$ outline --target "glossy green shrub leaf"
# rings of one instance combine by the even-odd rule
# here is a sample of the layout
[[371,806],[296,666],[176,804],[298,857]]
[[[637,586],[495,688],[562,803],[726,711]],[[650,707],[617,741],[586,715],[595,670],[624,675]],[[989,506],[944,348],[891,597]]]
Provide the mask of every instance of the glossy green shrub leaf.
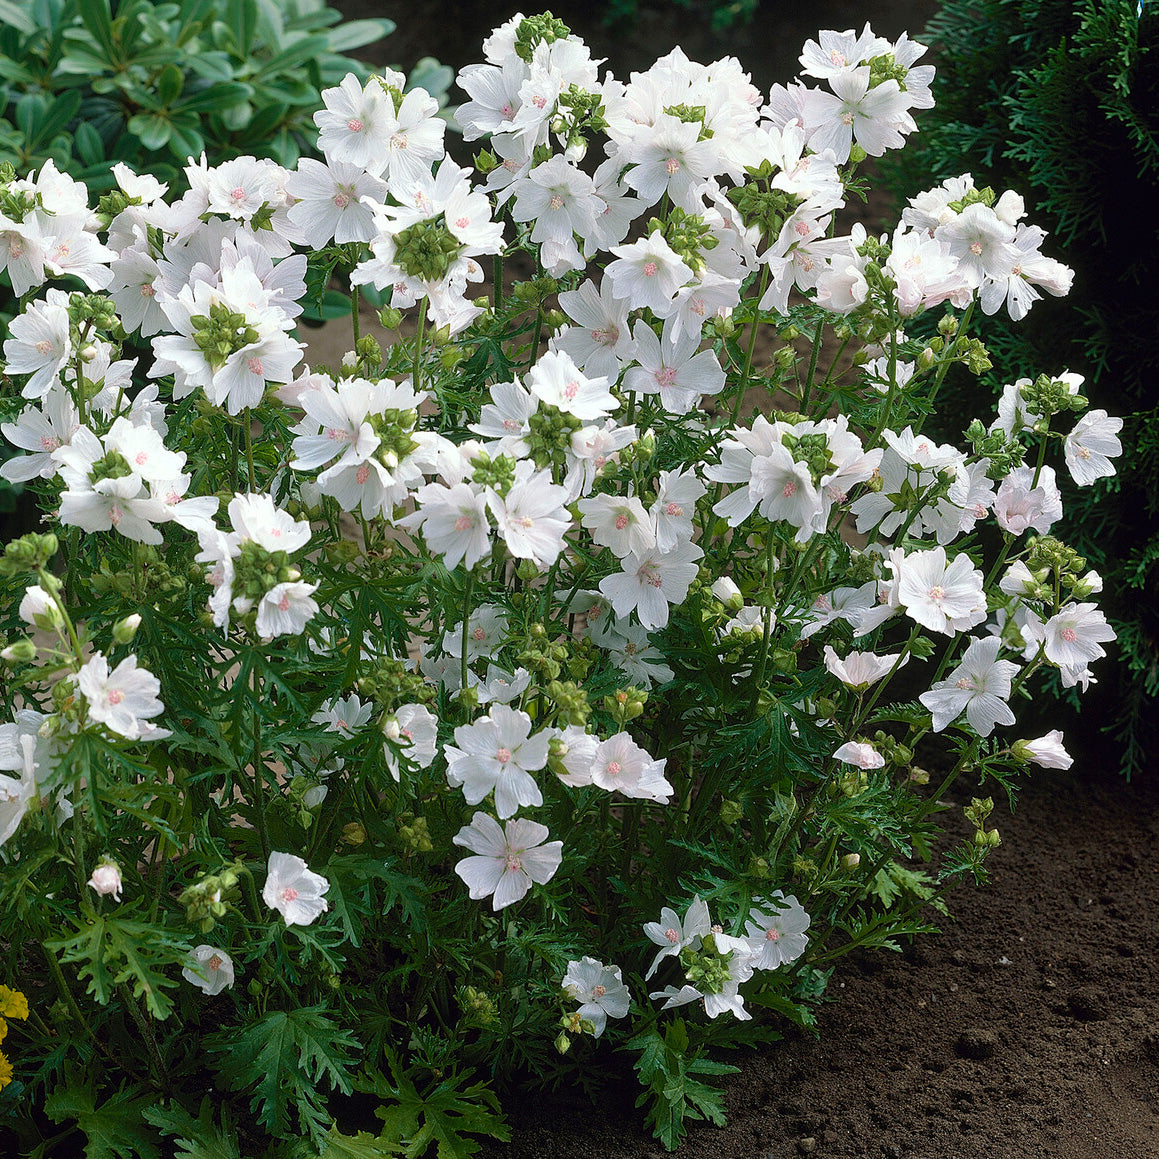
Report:
[[166,146],[170,139],[172,127],[170,123],[166,118],[153,114],[140,114],[131,118],[128,123],[129,129],[141,142],[148,149],[160,149]]
[[332,31],[329,37],[329,46],[331,52],[343,52],[373,43],[390,35],[397,26],[390,19],[380,18],[344,22]]

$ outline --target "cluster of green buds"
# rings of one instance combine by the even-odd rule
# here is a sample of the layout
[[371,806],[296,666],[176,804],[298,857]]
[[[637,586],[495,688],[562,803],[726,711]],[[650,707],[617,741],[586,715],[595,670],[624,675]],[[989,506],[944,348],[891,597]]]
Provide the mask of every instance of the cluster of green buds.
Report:
[[551,130],[563,144],[568,159],[578,163],[586,153],[588,139],[591,134],[605,131],[608,127],[601,95],[583,89],[572,83],[558,97],[557,112],[551,122]]
[[57,537],[51,533],[29,533],[5,545],[3,556],[0,559],[0,576],[10,578],[28,572],[38,572],[48,575],[45,569],[49,560],[57,553],[59,545]]
[[1011,470],[1022,465],[1026,449],[1024,444],[1016,438],[1010,437],[1001,429],[988,430],[980,420],[974,419],[964,433],[975,455],[983,457],[988,461],[987,476],[996,481],[1003,479]]
[[666,220],[651,217],[646,228],[649,235],[659,231],[666,242],[694,272],[701,272],[706,266],[705,254],[717,246],[718,240],[713,234],[711,228],[701,215],[688,213],[677,206],[672,206]]
[[404,661],[394,658],[379,659],[370,670],[357,681],[357,688],[360,693],[371,698],[385,714],[391,714],[403,704],[412,703],[428,704],[434,699],[435,690],[424,678],[421,673],[408,671]]
[[211,303],[208,315],[194,315],[190,320],[193,331],[192,337],[195,344],[202,352],[211,368],[216,371],[221,368],[233,353],[259,341],[260,334],[248,321],[244,313],[233,311],[222,301]]
[[486,992],[468,984],[458,988],[456,992],[456,1000],[461,1011],[463,1023],[468,1027],[485,1028],[495,1023],[497,1011],[493,1000]]
[[602,707],[622,729],[630,721],[641,715],[649,697],[647,692],[634,686],[629,686],[603,698]]
[[28,190],[10,188],[17,179],[16,169],[10,161],[2,161],[0,165],[0,214],[12,222],[21,223],[27,214],[38,207],[43,209],[41,193]]
[[196,924],[202,933],[211,932],[217,919],[224,917],[230,904],[237,896],[241,874],[246,871],[239,860],[215,874],[207,876],[183,891],[177,900],[186,907],[186,920],[191,924]]
[[907,767],[912,763],[914,755],[913,750],[886,732],[879,730],[873,735],[873,744],[878,752],[887,762],[903,768]]
[[727,194],[728,199],[736,208],[746,227],[758,226],[766,237],[775,239],[784,224],[803,202],[802,198],[784,190],[769,187],[767,183],[778,172],[772,161],[766,160],[757,168],[747,167],[746,172],[750,180],[729,190]]
[[383,92],[387,94],[391,99],[393,104],[395,113],[397,114],[402,104],[405,97],[403,90],[396,86],[391,84],[386,77],[378,74],[373,74],[371,80],[376,81]]
[[1102,587],[1096,572],[1086,571],[1088,561],[1073,548],[1052,536],[1032,536],[1028,541],[1028,551],[1025,563],[1039,587],[1035,593],[1026,593],[1028,597],[1050,603],[1054,597],[1054,586],[1081,601]]
[[400,843],[408,853],[432,853],[434,848],[430,834],[427,819],[409,812],[405,812],[399,816],[397,823],[397,830]]
[[393,261],[407,276],[426,282],[436,282],[445,277],[452,263],[464,246],[448,229],[444,214],[440,212],[435,217],[415,222],[393,236],[394,250]]
[[531,63],[535,48],[542,44],[550,44],[567,37],[571,34],[571,29],[561,20],[557,18],[549,11],[523,18],[515,31],[514,50],[525,63]]
[[571,1044],[569,1035],[578,1037],[584,1034],[595,1036],[595,1025],[588,1019],[582,1018],[578,1011],[562,1013],[558,1024],[563,1028],[555,1041],[556,1050],[561,1054],[567,1053]]
[[586,691],[572,681],[552,680],[546,687],[547,696],[554,706],[559,720],[564,724],[582,726],[586,724],[592,710]]
[[703,105],[692,106],[682,103],[664,107],[663,112],[667,115],[671,116],[683,123],[700,125],[698,141],[711,139],[714,135],[712,130],[707,127],[707,108]]
[[515,479],[515,458],[504,453],[493,457],[486,451],[480,451],[470,461],[472,469],[472,481],[478,485],[491,487],[501,497],[506,497]]
[[235,565],[234,594],[257,602],[270,590],[280,584],[299,580],[302,574],[290,564],[289,555],[281,550],[272,552],[251,539],[242,543]]
[[981,204],[991,209],[996,201],[996,195],[992,187],[987,186],[980,188],[970,188],[964,193],[963,197],[948,204],[948,208],[959,215],[971,204]]
[[940,357],[963,363],[972,374],[979,375],[990,369],[992,365],[987,349],[980,339],[957,335],[957,320],[947,314],[939,323],[939,333],[932,337],[917,359],[918,368],[922,370],[930,369]]
[[405,409],[389,408],[378,414],[369,415],[367,421],[381,441],[375,455],[388,470],[394,470],[402,460],[419,446],[413,435],[419,420],[418,411],[412,408]]
[[832,461],[827,436],[822,432],[809,433],[799,436],[787,430],[781,437],[782,444],[788,449],[794,460],[806,466],[815,485],[819,485],[821,479],[832,470]]
[[563,468],[566,461],[566,452],[570,449],[572,435],[581,429],[583,424],[580,419],[549,404],[543,403],[529,417],[529,432],[525,439],[532,458],[540,469],[551,467]]
[[1083,411],[1088,405],[1087,398],[1062,379],[1053,379],[1041,373],[1037,378],[1020,386],[1019,394],[1026,404],[1029,411],[1040,416],[1033,428],[1036,433],[1045,433],[1049,428],[1049,419],[1055,414]]
[[992,798],[973,798],[970,805],[964,807],[964,813],[967,819],[974,827],[975,831],[973,841],[977,848],[987,850],[1002,844],[998,829],[985,830],[986,819],[993,810],[994,804]]
[[[189,584],[184,576],[174,573],[164,556],[154,545],[138,544],[136,548],[137,570],[114,569],[107,561],[102,560],[99,571],[92,575],[89,582],[94,593],[101,595],[116,594],[126,598],[140,599],[147,593],[152,596],[182,593]],[[196,583],[204,582],[204,572],[202,565],[193,565],[189,572]]]
[[845,797],[851,799],[863,793],[868,787],[869,779],[867,771],[851,766],[846,766],[836,780],[836,789]]
[[528,626],[528,647],[517,655],[517,662],[544,681],[553,681],[558,679],[568,658],[568,647],[561,642],[551,640],[543,623],[533,623]]
[[884,53],[873,58],[868,62],[870,70],[869,90],[871,90],[889,80],[895,80],[900,90],[906,92],[905,79],[909,69],[898,62],[892,53]]
[[723,951],[716,945],[715,934],[723,932],[719,927],[714,927],[703,939],[699,948],[686,947],[681,951],[680,956],[687,980],[703,994],[717,994],[722,992],[730,980],[729,963],[733,951]]

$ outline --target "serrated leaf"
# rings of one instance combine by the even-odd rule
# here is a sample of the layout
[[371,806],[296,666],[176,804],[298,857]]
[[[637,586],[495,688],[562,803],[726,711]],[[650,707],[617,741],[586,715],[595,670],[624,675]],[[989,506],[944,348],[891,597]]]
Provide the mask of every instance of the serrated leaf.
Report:
[[333,1125],[325,1138],[325,1147],[319,1154],[318,1159],[380,1159],[385,1156],[398,1154],[402,1149],[401,1145],[362,1131],[353,1136],[345,1136]]
[[143,1113],[145,1119],[168,1137],[174,1137],[174,1159],[242,1159],[236,1133],[230,1121],[228,1107],[223,1104],[221,1127],[214,1121],[213,1103],[207,1095],[202,1101],[196,1120],[183,1106],[175,1101],[167,1105],[160,1104],[147,1108]]
[[149,1100],[124,1089],[119,1090],[98,1106],[96,1091],[90,1086],[75,1079],[48,1096],[44,1104],[45,1113],[56,1123],[74,1120],[86,1137],[84,1152],[85,1159],[160,1159],[160,1151],[151,1132],[142,1125],[143,1105]]

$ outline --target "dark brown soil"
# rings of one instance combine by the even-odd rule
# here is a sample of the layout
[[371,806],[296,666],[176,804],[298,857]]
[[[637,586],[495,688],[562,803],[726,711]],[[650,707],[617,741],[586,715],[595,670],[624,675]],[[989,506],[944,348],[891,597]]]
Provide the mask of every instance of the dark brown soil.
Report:
[[[1159,783],[1132,783],[1088,769],[1087,776],[1041,772],[1013,815],[998,820],[1004,843],[991,857],[992,887],[964,890],[950,899],[955,919],[899,956],[883,952],[841,961],[830,985],[834,1002],[821,1010],[819,1041],[789,1030],[784,1041],[755,1054],[730,1059],[742,1068],[727,1084],[728,1127],[694,1126],[681,1153],[687,1159],[785,1159],[800,1155],[920,1159],[1148,1159],[1159,1154],[1159,963]],[[596,1107],[580,1097],[530,1101],[512,1106],[513,1140],[489,1156],[546,1159],[657,1159],[665,1153],[643,1130],[630,1075],[625,1075]]]

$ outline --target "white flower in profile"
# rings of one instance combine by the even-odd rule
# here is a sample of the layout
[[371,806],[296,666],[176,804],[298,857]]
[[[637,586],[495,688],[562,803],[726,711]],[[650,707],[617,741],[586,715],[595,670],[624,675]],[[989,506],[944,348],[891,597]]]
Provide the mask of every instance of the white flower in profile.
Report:
[[1063,735],[1061,730],[1055,729],[1035,740],[1018,740],[1012,747],[1015,756],[1038,765],[1043,768],[1065,770],[1072,766],[1073,758],[1063,746]]
[[487,814],[476,811],[469,826],[464,826],[452,839],[453,843],[470,849],[474,853],[455,864],[455,871],[468,886],[470,898],[479,900],[492,895],[493,910],[497,911],[523,898],[534,884],[544,884],[552,878],[562,862],[562,841],[545,842],[550,830],[542,824],[522,818],[509,821],[504,827]]
[[169,735],[168,731],[151,725],[146,721],[164,711],[164,705],[158,698],[160,684],[157,678],[146,669],[138,667],[136,655],[123,660],[110,672],[107,659],[98,651],[78,672],[78,687],[86,702],[88,720],[104,724],[109,730],[129,740],[159,739]]
[[832,753],[834,758],[863,770],[867,771],[883,767],[885,763],[885,759],[870,742],[847,741]]
[[706,493],[706,485],[691,471],[664,470],[659,473],[657,484],[657,498],[650,510],[656,537],[656,544],[661,551],[668,552],[674,549],[678,542],[692,538],[696,502]]
[[269,856],[266,881],[263,890],[263,898],[266,904],[281,913],[287,925],[310,925],[329,908],[324,896],[329,888],[329,881],[321,875],[311,871],[303,859],[295,855],[274,851]]
[[0,431],[8,442],[30,453],[20,456],[14,456],[0,463],[0,476],[11,482],[26,482],[36,477],[48,479],[56,473],[57,465],[52,453],[69,443],[80,427],[79,415],[68,391],[61,389],[52,389],[43,399],[40,407],[32,406],[22,410],[14,423],[0,423]]
[[[18,767],[21,773],[20,779],[0,773],[0,847],[15,833],[37,792],[35,776],[36,768],[35,753],[36,737],[25,734],[19,737],[20,750]],[[15,733],[18,726],[4,726]],[[3,767],[8,768],[11,762],[6,761]]]
[[581,960],[569,962],[561,987],[567,995],[582,1004],[576,1012],[581,1019],[591,1022],[593,1036],[597,1038],[603,1033],[608,1017],[619,1018],[627,1016],[630,1004],[630,994],[622,979],[621,969],[616,966],[606,966],[598,960],[585,956]]
[[628,798],[644,799],[667,804],[674,789],[663,775],[666,759],[655,760],[642,748],[635,743],[627,732],[621,732],[599,743],[593,758],[590,773],[591,783],[610,792],[618,791]]
[[839,658],[831,645],[826,645],[824,649],[824,660],[826,668],[844,684],[857,691],[862,691],[908,662],[909,655],[896,654],[880,655],[874,653],[853,651],[843,659]]
[[668,622],[670,605],[682,603],[699,570],[695,561],[703,557],[703,552],[696,544],[682,540],[670,552],[661,553],[658,548],[642,554],[631,552],[622,560],[622,571],[606,577],[599,583],[599,590],[612,604],[617,616],[624,619],[635,609],[641,625],[650,630],[664,627]]
[[311,536],[310,523],[305,520],[296,520],[287,512],[277,507],[269,494],[236,494],[227,507],[237,546],[251,540],[267,551],[293,553],[306,544]]
[[1003,642],[999,636],[991,635],[971,642],[959,664],[948,676],[919,697],[920,702],[931,711],[933,731],[941,732],[965,711],[970,726],[981,736],[989,736],[996,724],[1009,725],[1015,723],[1015,717],[1007,702],[1011,692],[1011,682],[1019,667],[1014,662],[996,659]]
[[201,989],[207,996],[215,996],[227,988],[232,988],[235,982],[235,969],[231,958],[224,950],[205,944],[200,944],[191,950],[182,971],[182,978]]
[[403,705],[383,719],[384,750],[387,767],[396,783],[400,780],[399,754],[419,768],[428,768],[433,761],[437,750],[438,718],[423,705],[414,703]]
[[1116,471],[1109,459],[1122,454],[1122,444],[1117,436],[1123,426],[1122,418],[1111,418],[1105,410],[1097,409],[1088,412],[1081,417],[1064,440],[1064,454],[1067,467],[1076,484],[1080,486],[1089,486],[1099,478],[1113,475]]
[[893,568],[897,581],[897,600],[910,617],[923,626],[947,635],[968,631],[986,618],[986,599],[983,589],[983,576],[966,554],[960,554],[947,564],[945,549],[940,546],[935,549],[910,553],[899,559],[891,559],[887,565]]
[[794,961],[803,954],[809,939],[804,932],[809,928],[811,919],[794,895],[785,896],[779,889],[767,899],[756,898],[744,930],[753,954],[751,964],[754,969],[771,970]]
[[696,894],[682,920],[672,908],[662,907],[660,922],[648,922],[643,925],[644,932],[651,941],[661,947],[645,976],[645,981],[651,978],[664,958],[678,955],[685,948],[696,948],[711,929],[711,920],[707,903]]
[[530,737],[532,721],[528,713],[500,704],[492,706],[490,714],[455,729],[455,746],[445,745],[444,753],[447,763],[447,779],[452,786],[461,787],[468,804],[476,805],[493,790],[497,815],[502,819],[512,816],[520,806],[537,806],[542,804],[542,794],[531,772],[544,768],[547,762],[550,736],[543,730]]

